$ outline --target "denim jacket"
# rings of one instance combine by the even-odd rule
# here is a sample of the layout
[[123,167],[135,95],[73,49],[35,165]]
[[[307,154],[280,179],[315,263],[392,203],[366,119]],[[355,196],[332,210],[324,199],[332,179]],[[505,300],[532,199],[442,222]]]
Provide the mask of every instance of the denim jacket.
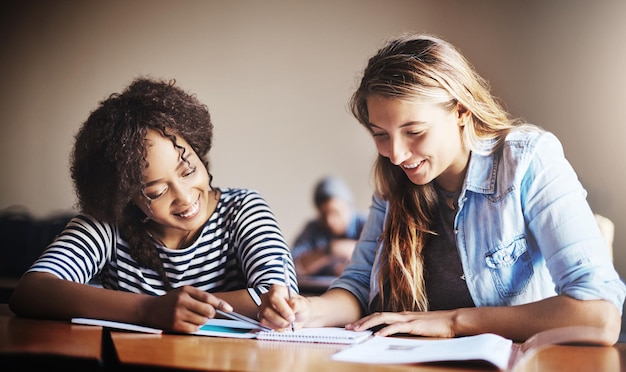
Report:
[[[561,294],[581,300],[603,299],[612,302],[621,312],[626,292],[626,287],[615,270],[605,242],[586,198],[587,193],[579,181],[575,172],[565,157],[559,140],[550,132],[514,130],[508,135],[501,150],[491,155],[471,154],[466,176],[459,199],[459,207],[454,224],[457,246],[469,291],[476,306],[498,306],[524,304]],[[368,219],[354,253],[351,263],[330,288],[344,288],[356,296],[364,309],[368,309],[370,302],[378,293],[378,242],[384,226],[388,203],[374,194]]]

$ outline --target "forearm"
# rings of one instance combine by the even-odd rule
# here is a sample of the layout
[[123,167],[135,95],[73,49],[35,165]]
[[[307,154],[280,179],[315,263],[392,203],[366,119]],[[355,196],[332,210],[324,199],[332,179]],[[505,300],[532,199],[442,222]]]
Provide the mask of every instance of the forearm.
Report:
[[332,289],[317,297],[310,297],[311,306],[312,312],[305,326],[310,327],[337,326],[341,327],[360,318],[363,315],[360,304],[356,297],[349,292],[343,289]]
[[522,341],[541,331],[553,328],[569,326],[590,326],[604,329],[606,343],[610,345],[616,342],[620,332],[621,322],[619,311],[614,305],[607,301],[600,300],[584,301],[576,300],[565,295],[561,295],[525,305],[496,307],[465,308],[456,310],[456,314],[453,318],[453,329],[456,336],[470,335],[482,333],[495,333],[514,340]]
[[10,309],[19,315],[31,317],[68,320],[74,317],[98,318],[140,324],[145,324],[145,309],[150,308],[146,303],[152,296],[105,289],[61,279],[51,274],[43,273],[29,273],[24,276],[10,298]]

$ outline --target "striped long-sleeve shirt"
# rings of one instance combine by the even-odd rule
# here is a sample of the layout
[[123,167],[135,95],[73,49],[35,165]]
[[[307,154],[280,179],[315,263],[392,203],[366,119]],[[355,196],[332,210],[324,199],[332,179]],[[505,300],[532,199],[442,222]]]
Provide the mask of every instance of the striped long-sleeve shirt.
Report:
[[[271,284],[285,284],[281,257],[290,253],[273,213],[264,199],[254,190],[228,188],[220,190],[220,199],[214,212],[204,226],[197,240],[188,248],[173,250],[160,245],[155,245],[173,288],[189,285],[211,292],[222,292],[247,288],[254,301],[260,305],[260,294],[266,292]],[[73,218],[59,236],[52,242],[28,271],[48,272],[66,280],[83,283],[87,283],[97,276],[104,288],[155,295],[165,295],[164,283],[155,271],[138,265],[131,257],[128,244],[120,235],[118,228],[83,214]],[[297,292],[297,283],[292,260],[288,259],[291,288]]]

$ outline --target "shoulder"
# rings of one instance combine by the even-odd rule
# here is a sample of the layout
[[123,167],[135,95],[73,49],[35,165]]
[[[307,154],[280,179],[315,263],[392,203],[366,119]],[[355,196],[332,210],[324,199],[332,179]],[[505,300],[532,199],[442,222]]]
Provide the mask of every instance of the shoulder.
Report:
[[269,208],[268,204],[258,191],[252,189],[242,188],[220,188],[220,199],[219,208],[221,209],[221,213],[237,214],[241,211],[252,210],[252,211],[261,209],[265,210]]
[[558,138],[552,133],[535,126],[528,124],[515,129],[508,133],[503,144],[503,153],[510,153],[511,156],[527,154],[532,154],[536,151],[540,151],[544,149],[562,151],[562,147]]
[[472,153],[466,182],[470,190],[483,193],[493,193],[498,182],[506,184],[518,180],[525,175],[532,163],[538,164],[545,160],[564,158],[563,150],[559,141],[555,135],[536,126],[527,124],[514,129],[507,134],[500,147],[493,153],[486,155]]
[[526,124],[509,132],[505,138],[500,149],[496,153],[489,156],[487,158],[495,157],[499,163],[511,165],[524,168],[536,159],[560,158],[564,157],[563,148],[558,138],[552,133],[544,130],[534,125]]
[[256,190],[244,188],[219,188],[220,194],[220,200],[225,203],[246,203],[252,200],[263,200],[263,197]]
[[117,230],[115,225],[101,221],[88,214],[78,214],[71,219],[67,225],[67,229],[78,229],[97,232],[106,232],[108,236],[112,234]]
[[115,225],[103,222],[87,214],[78,214],[69,221],[64,229],[50,245],[59,248],[64,248],[57,252],[62,251],[66,253],[73,252],[70,254],[79,254],[76,252],[91,252],[89,254],[96,252],[103,257],[108,257],[116,242],[119,238],[119,234],[118,229]]

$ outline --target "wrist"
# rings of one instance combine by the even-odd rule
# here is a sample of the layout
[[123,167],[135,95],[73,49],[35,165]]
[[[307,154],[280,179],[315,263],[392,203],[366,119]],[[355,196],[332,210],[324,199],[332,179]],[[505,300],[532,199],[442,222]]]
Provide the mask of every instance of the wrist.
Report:
[[155,313],[149,309],[154,309],[153,301],[158,297],[148,295],[138,295],[137,298],[136,306],[132,306],[134,310],[133,315],[136,320],[134,322],[138,324],[150,326],[156,326],[156,321],[151,319],[151,314]]
[[450,327],[455,337],[465,336],[470,335],[476,334],[477,321],[476,316],[476,312],[477,308],[461,308],[453,310],[453,314]]
[[324,317],[322,313],[321,315],[319,310],[323,305],[321,302],[324,300],[320,297],[305,297],[305,301],[307,302],[308,311],[308,315],[303,325],[305,327],[321,327],[325,326],[324,321]]

